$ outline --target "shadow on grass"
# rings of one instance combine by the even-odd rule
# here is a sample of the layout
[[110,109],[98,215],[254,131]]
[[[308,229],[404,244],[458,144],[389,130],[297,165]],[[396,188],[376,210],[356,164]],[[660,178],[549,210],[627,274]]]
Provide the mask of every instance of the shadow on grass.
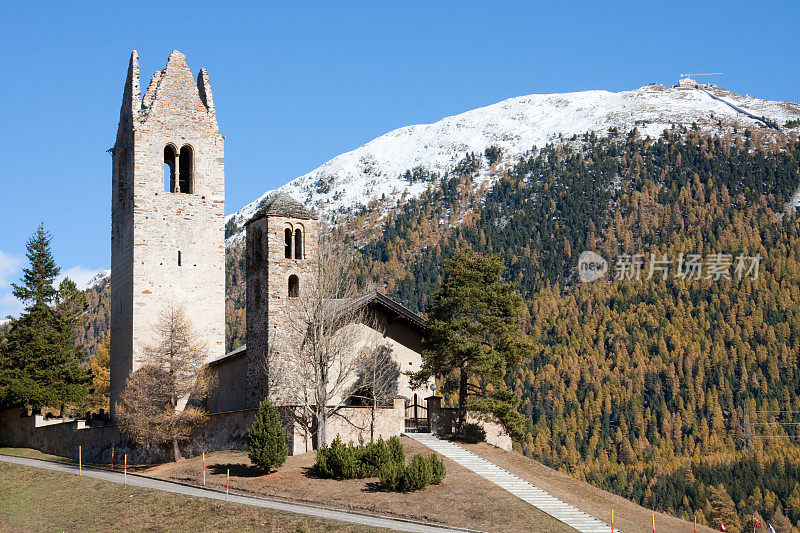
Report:
[[227,464],[215,464],[208,467],[211,474],[216,475],[225,475],[230,469],[230,475],[237,477],[259,477],[268,474],[268,472],[253,466],[240,463],[231,463]]
[[364,487],[360,490],[363,492],[372,493],[388,493],[392,492],[382,485],[381,481],[371,481],[366,483]]
[[332,479],[325,476],[320,475],[316,469],[314,465],[309,467],[302,467],[302,476],[313,479]]

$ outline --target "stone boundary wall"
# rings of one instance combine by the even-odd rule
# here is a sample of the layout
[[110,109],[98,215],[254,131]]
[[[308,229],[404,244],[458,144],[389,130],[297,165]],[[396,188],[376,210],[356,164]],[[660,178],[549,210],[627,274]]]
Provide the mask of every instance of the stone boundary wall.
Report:
[[[20,408],[0,412],[0,446],[36,449],[49,454],[76,459],[81,445],[83,460],[88,463],[110,463],[113,446],[117,464],[126,453],[130,464],[153,464],[172,460],[172,449],[170,445],[156,446],[139,446],[122,434],[117,425],[89,426],[85,420],[61,419],[45,419],[40,415],[29,416]],[[248,409],[209,414],[208,422],[196,434],[190,442],[181,445],[181,455],[185,457],[197,456],[204,452],[223,450],[247,450],[246,433],[253,422],[257,409]],[[366,407],[346,407],[328,420],[327,439],[328,444],[339,434],[344,442],[356,442],[361,435],[367,442],[370,438],[370,409]],[[379,408],[376,413],[375,438],[399,435],[404,431],[404,399],[397,398],[392,408]],[[279,410],[289,435],[289,455],[313,450],[312,440],[293,419],[292,415],[300,411],[298,407],[280,405]]]
[[[327,420],[326,437],[326,443],[330,444],[338,435],[344,443],[350,442],[357,443],[360,437],[369,442],[371,435],[371,409],[367,407],[353,407],[344,408]],[[392,436],[398,436],[405,431],[405,398],[396,398],[392,408],[378,408],[375,413],[374,432],[374,439],[382,438],[387,439]],[[304,453],[313,449],[311,435],[307,435],[303,427],[295,423],[293,429],[290,429],[290,455]],[[284,417],[284,424],[290,427],[291,423],[287,424]]]
[[[137,445],[122,434],[117,425],[88,426],[84,420],[59,419],[44,419],[41,415],[27,416],[19,408],[0,412],[0,446],[32,448],[50,454],[76,459],[81,445],[82,459],[88,463],[110,463],[112,446],[115,454],[115,462],[121,462],[124,454],[128,454],[128,463],[133,464],[150,464],[173,460],[171,446],[145,446]],[[247,410],[210,414],[207,424],[201,428],[191,442],[181,445],[181,456],[191,457],[209,451],[231,449],[246,450],[245,434],[252,422],[256,410]]]
[[[428,419],[431,433],[441,436],[449,435],[454,433],[458,416],[458,409],[441,407],[442,398],[437,396],[426,397]],[[473,412],[467,412],[467,423],[479,425],[485,432],[485,442],[508,451],[512,451],[512,440],[501,424],[487,419],[485,414]]]

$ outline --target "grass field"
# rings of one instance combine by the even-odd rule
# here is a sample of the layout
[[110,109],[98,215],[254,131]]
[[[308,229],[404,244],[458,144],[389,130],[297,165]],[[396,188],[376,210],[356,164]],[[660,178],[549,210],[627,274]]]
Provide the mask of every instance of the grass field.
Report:
[[[227,531],[312,532],[366,533],[385,530],[303,517],[293,514],[127,486],[85,477],[0,462],[0,532],[32,532],[71,531],[79,532],[110,531],[174,531],[178,532]],[[11,453],[7,447],[3,453]]]
[[45,459],[63,462],[74,462],[71,459],[59,456],[44,453],[38,450],[26,448],[0,447],[0,454],[14,455],[39,459]]

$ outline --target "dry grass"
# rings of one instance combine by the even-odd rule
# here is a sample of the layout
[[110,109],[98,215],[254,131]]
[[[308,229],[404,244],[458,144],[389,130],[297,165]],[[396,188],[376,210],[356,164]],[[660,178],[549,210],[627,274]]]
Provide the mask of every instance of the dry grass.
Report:
[[[474,444],[462,444],[465,448],[487,459],[582,510],[609,523],[611,519],[611,508],[615,509],[615,525],[626,533],[651,533],[653,511],[638,505],[620,496],[615,495],[545,466],[518,453],[505,451],[484,443]],[[666,514],[655,512],[656,531],[689,532],[693,531],[693,524],[678,518]],[[698,524],[698,532],[711,533],[716,530]]]
[[[231,470],[231,490],[333,507],[394,516],[500,533],[539,531],[546,532],[565,532],[573,530],[446,458],[447,476],[442,484],[409,494],[383,492],[375,479],[338,481],[314,477],[310,470],[314,463],[315,453],[293,456],[276,472],[265,475],[253,468],[245,451],[221,451],[207,454],[207,481],[209,487],[224,488],[226,471]],[[615,508],[615,525],[627,533],[651,533],[651,510],[554,470],[514,452],[508,452],[486,444],[460,444],[465,447],[584,511],[610,523],[610,508]],[[142,474],[196,484],[202,484],[201,457],[196,457],[152,467],[136,467]],[[656,531],[692,531],[692,523],[661,513],[656,513]],[[10,530],[76,530],[80,528],[59,525],[63,513],[57,512],[50,528],[45,516],[30,527],[15,526]],[[261,527],[257,519],[239,511],[229,511],[233,530]],[[7,505],[4,498],[8,486],[0,463],[0,518],[0,531],[5,531]],[[413,440],[401,437],[408,456],[417,453],[430,454],[430,450]],[[35,450],[0,448],[0,452],[39,458],[53,458]],[[263,519],[267,531],[295,531],[274,525],[271,519]],[[311,520],[295,519],[300,532],[313,525]],[[227,516],[220,503],[207,503],[214,508],[213,515]],[[94,513],[103,508],[101,499],[89,495],[87,502],[96,502]],[[183,522],[179,521],[174,528],[165,525],[154,529],[183,530]],[[199,531],[218,529],[200,522]],[[713,529],[698,525],[698,532],[711,533]],[[239,506],[257,516],[261,511]],[[339,526],[341,531],[366,531]],[[236,519],[243,515],[241,525]],[[324,531],[312,528],[307,531]]]
[[38,459],[44,459],[65,462],[76,462],[71,459],[59,456],[44,453],[38,450],[29,448],[0,447],[0,454],[14,455],[24,457],[28,457]]
[[[568,532],[572,529],[446,458],[447,475],[442,484],[407,494],[387,492],[380,489],[376,479],[338,481],[313,477],[310,471],[315,459],[314,452],[290,457],[277,472],[263,475],[252,467],[246,452],[224,451],[207,454],[207,485],[224,489],[226,470],[231,470],[231,490],[346,509],[362,511],[499,533],[540,531],[545,532]],[[193,458],[155,467],[143,472],[148,475],[192,483],[202,483],[201,458]],[[402,437],[407,456],[417,453],[431,454],[430,450],[410,439]]]
[[87,532],[124,531],[129,532],[160,531],[183,532],[240,531],[279,532],[316,532],[335,531],[346,533],[366,533],[386,530],[303,517],[294,514],[128,486],[70,474],[0,462],[0,532],[47,532],[54,531]]

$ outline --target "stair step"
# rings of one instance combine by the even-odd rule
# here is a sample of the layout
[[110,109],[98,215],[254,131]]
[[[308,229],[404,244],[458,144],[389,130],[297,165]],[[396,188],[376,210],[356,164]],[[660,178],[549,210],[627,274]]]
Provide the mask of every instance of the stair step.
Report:
[[429,433],[413,433],[406,435],[464,467],[470,470],[512,494],[582,533],[596,533],[607,532],[610,528],[604,522],[557,498],[529,482],[489,461],[451,442],[444,441]]

